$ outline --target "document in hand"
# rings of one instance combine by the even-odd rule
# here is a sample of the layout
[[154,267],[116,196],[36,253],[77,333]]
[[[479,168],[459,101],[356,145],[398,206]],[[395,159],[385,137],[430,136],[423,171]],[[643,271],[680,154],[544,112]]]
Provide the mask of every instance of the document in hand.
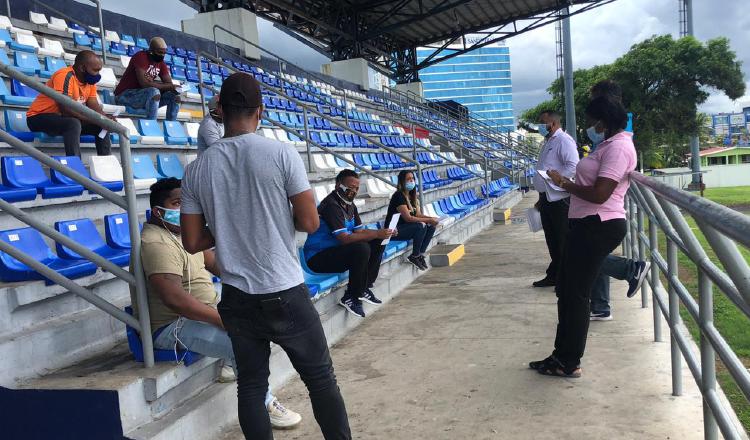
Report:
[[527,223],[531,232],[533,233],[537,232],[542,229],[541,217],[539,211],[535,207],[531,207],[526,210]]
[[541,170],[537,170],[537,172],[543,179],[545,185],[546,191],[547,200],[551,202],[557,201],[565,198],[569,197],[569,193],[555,184],[548,175],[546,171]]
[[[389,226],[388,224],[388,229],[396,230],[397,225],[400,218],[400,213],[395,213],[391,219]],[[384,245],[388,244],[390,241],[390,237],[388,238],[383,240],[381,244]]]

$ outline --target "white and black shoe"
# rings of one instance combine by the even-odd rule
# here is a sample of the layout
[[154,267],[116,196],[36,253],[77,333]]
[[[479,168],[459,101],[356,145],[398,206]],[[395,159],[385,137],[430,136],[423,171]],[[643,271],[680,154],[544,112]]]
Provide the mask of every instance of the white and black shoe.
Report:
[[428,269],[424,266],[423,266],[422,262],[419,256],[415,255],[411,255],[407,257],[408,261],[421,271]]
[[362,294],[359,298],[360,301],[364,301],[370,304],[377,305],[378,305],[382,304],[382,300],[376,297],[370,288],[367,288]]
[[627,292],[627,297],[630,298],[634,296],[638,292],[641,287],[643,282],[648,274],[651,266],[651,262],[647,261],[639,261],[635,263],[638,267],[632,279],[628,280],[629,288]]
[[342,306],[350,313],[361,318],[365,318],[365,313],[363,309],[362,304],[360,300],[349,296],[345,296],[341,298],[339,304]]

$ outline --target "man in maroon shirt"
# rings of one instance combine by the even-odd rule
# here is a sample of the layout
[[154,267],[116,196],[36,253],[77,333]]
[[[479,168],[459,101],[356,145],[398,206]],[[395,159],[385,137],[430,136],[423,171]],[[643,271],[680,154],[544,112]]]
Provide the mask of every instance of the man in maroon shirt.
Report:
[[[177,91],[177,86],[173,84],[168,65],[163,61],[168,47],[162,37],[155,37],[150,40],[149,50],[136,53],[131,59],[115,91],[116,103],[130,108],[146,110],[146,119],[156,120],[158,109],[163,106],[167,106],[167,120],[176,120],[179,111],[180,97]],[[161,81],[154,81],[158,76]]]

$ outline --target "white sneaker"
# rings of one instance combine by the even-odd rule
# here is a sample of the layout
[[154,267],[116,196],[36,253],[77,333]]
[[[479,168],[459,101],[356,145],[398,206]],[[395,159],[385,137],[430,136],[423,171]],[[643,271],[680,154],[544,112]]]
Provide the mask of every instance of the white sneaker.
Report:
[[301,415],[284,407],[276,398],[267,407],[272,428],[281,429],[291,428],[299,424],[302,419]]
[[221,369],[218,379],[219,383],[226,383],[235,382],[236,378],[234,370],[231,366],[223,365]]

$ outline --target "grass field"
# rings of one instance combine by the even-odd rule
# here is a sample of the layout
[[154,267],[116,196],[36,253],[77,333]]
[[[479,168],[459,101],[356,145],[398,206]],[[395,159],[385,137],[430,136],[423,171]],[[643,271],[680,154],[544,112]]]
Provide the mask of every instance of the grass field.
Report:
[[[742,360],[746,367],[750,367],[750,319],[740,311],[736,307],[719,289],[714,288],[714,324],[728,343]],[[736,412],[746,431],[750,433],[750,404],[721,363],[717,360],[717,375],[720,384]],[[706,190],[705,197],[716,202],[736,209],[745,211],[750,210],[750,187],[743,187],[718,188]],[[679,259],[680,280],[697,300],[698,284],[698,273],[696,267],[688,257],[680,253]],[[697,227],[693,219],[688,216],[687,221],[711,260],[721,268],[722,264],[711,249],[702,233]],[[700,333],[697,325],[690,314],[682,307],[681,314],[683,319],[693,337],[698,342]],[[750,249],[740,246],[740,251],[747,261],[750,262]],[[663,234],[660,234],[660,248],[663,256],[666,256]]]

